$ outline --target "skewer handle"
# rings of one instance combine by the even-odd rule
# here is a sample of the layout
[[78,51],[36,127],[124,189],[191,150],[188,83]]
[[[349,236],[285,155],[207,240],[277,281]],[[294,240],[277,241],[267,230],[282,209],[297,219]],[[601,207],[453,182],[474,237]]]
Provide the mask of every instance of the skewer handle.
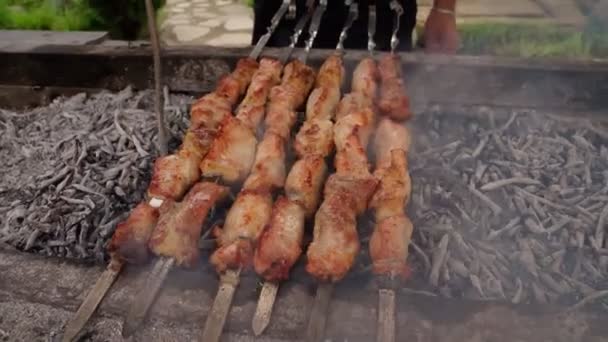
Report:
[[352,0],[346,0],[346,6],[349,6],[349,12],[343,28],[339,37],[339,40],[337,45],[336,50],[341,51],[344,49],[343,44],[347,36],[348,31],[352,25],[354,21],[358,19],[358,7],[357,3],[352,3]]
[[369,6],[369,12],[368,10],[369,15],[368,20],[368,50],[371,56],[372,53],[373,54],[376,44],[374,38],[375,38],[376,26],[376,6],[373,2]]
[[329,305],[334,287],[334,283],[323,283],[318,286],[314,301],[307,330],[306,342],[319,342],[323,341],[327,319]]
[[398,34],[400,27],[400,19],[403,14],[404,10],[400,3],[396,0],[392,0],[390,3],[390,7],[395,13],[393,25],[393,30],[391,38],[391,53],[394,53],[399,43]]
[[271,317],[273,307],[275,302],[279,287],[279,283],[270,282],[266,281],[263,286],[261,291],[255,313],[252,322],[252,328],[255,335],[257,336],[261,335],[268,325],[269,325]]
[[290,57],[296,45],[297,44],[306,24],[310,19],[314,11],[314,0],[307,0],[307,11],[300,19],[296,24],[293,35],[289,38],[291,42],[286,53],[281,60],[282,64],[285,64]]
[[148,311],[160,290],[164,281],[175,262],[173,258],[160,257],[157,261],[146,283],[146,287],[143,292],[138,293],[124,322],[122,332],[123,337],[129,337],[135,332],[144,321]]
[[290,20],[296,19],[295,18],[297,13],[296,0],[290,0],[289,10],[288,11],[287,16],[286,18]]
[[206,320],[201,340],[203,342],[219,342],[227,317],[229,313],[236,289],[240,280],[240,271],[229,270],[225,274],[221,276],[220,285],[210,311]]
[[393,289],[380,289],[379,292],[378,315],[378,321],[377,342],[395,342],[395,293]]
[[123,267],[123,262],[113,259],[112,259],[106,269],[101,275],[73,317],[68,323],[66,327],[62,338],[62,342],[71,342],[76,338],[99,305],[120,273]]
[[321,20],[324,13],[326,9],[328,0],[320,0],[319,6],[315,10],[309,29],[309,38],[306,43],[305,50],[305,55],[303,61],[304,63],[311,49],[319,30]]
[[270,26],[267,28],[267,32],[259,39],[249,56],[250,58],[257,59],[266,45],[268,41],[276,29],[278,25],[288,9],[291,9],[291,0],[283,0],[282,4],[273,17],[272,17]]

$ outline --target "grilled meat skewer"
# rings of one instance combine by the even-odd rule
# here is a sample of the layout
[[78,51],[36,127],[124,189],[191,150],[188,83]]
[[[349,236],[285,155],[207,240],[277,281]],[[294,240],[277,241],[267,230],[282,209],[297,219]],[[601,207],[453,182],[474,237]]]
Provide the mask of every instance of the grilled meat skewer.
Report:
[[142,263],[148,259],[149,255],[147,244],[160,216],[159,208],[165,200],[179,200],[200,175],[195,167],[206,153],[217,126],[218,118],[230,113],[230,109],[244,91],[258,65],[254,59],[244,58],[238,62],[234,72],[220,80],[215,92],[204,96],[191,107],[191,123],[180,148],[176,153],[158,158],[155,162],[152,179],[147,192],[148,201],[144,201],[135,207],[127,219],[117,226],[108,247],[111,260],[106,270],[98,280],[66,327],[62,340],[67,342],[73,340],[80,332],[120,273],[125,262]]
[[357,230],[357,217],[366,210],[369,200],[377,185],[377,181],[369,172],[366,149],[370,134],[375,122],[374,104],[376,72],[374,60],[364,59],[356,68],[353,81],[353,89],[359,90],[344,97],[338,109],[337,120],[334,130],[334,140],[336,147],[335,165],[336,170],[328,179],[324,188],[324,199],[315,216],[313,235],[313,240],[307,249],[307,258],[306,271],[321,282],[317,289],[307,329],[307,341],[322,341],[326,322],[326,318],[334,283],[342,279],[351,268],[360,247]]
[[284,181],[285,157],[284,146],[296,119],[296,111],[304,102],[314,81],[314,71],[303,63],[295,59],[286,66],[281,84],[270,91],[269,101],[265,123],[266,131],[260,146],[260,153],[256,155],[253,169],[244,186],[227,214],[224,226],[215,230],[219,246],[211,257],[211,262],[219,273],[229,268],[247,267],[252,264],[254,248],[263,229],[269,221],[272,208],[272,194],[275,189],[282,186]]
[[113,258],[140,264],[149,258],[147,244],[156,224],[159,214],[157,210],[165,200],[179,201],[185,193],[201,176],[197,166],[208,151],[220,121],[219,117],[231,116],[230,110],[251,80],[253,74],[258,68],[258,64],[254,59],[245,58],[238,62],[235,71],[231,74],[222,78],[215,92],[205,95],[194,104],[191,109],[191,121],[190,126],[178,151],[173,154],[158,158],[155,162],[151,181],[147,193],[149,199],[148,203],[141,203],[125,222],[118,225],[109,245],[109,251]]
[[[358,65],[353,82],[353,90],[356,83],[360,92],[354,92],[344,98],[338,109],[339,117],[334,127],[334,140],[336,147],[335,166],[337,171],[329,177],[324,188],[324,199],[315,216],[313,240],[308,249],[306,271],[319,280],[335,282],[343,278],[350,269],[359,250],[359,244],[356,223],[357,216],[363,213],[377,185],[377,181],[369,171],[366,148],[375,120],[374,109],[368,105],[374,101],[366,96],[374,95],[376,73],[372,61],[365,59]],[[353,104],[364,104],[362,108]]]
[[[123,328],[123,335],[129,336],[143,320],[145,315],[169,270],[175,263],[179,266],[192,267],[198,259],[198,240],[208,211],[220,201],[226,197],[229,192],[229,188],[213,183],[203,181],[196,184],[181,203],[175,203],[168,201],[162,204],[159,223],[153,233],[148,245],[150,250],[161,257],[156,264],[156,272],[152,273],[147,284],[147,291],[142,291],[129,312]],[[221,155],[223,160],[237,160],[242,154],[243,146],[238,139],[239,133],[254,135],[253,131],[239,119],[227,114],[219,122],[219,129],[214,136],[210,150],[206,155]],[[257,120],[249,114],[244,112],[251,105],[263,106],[269,89],[281,73],[281,64],[269,59],[262,59],[260,66],[251,78],[253,92],[249,90],[247,99],[239,116],[248,123],[257,123],[261,121],[261,115]],[[204,168],[201,176],[206,175]],[[255,149],[255,137],[252,144]],[[236,130],[229,127],[238,127]]]
[[398,56],[393,54],[388,54],[381,58],[379,64],[380,76],[381,80],[379,106],[381,112],[385,115],[397,121],[405,121],[410,119],[412,115],[409,104],[409,99],[406,93],[404,82],[402,76],[402,71],[400,61]]
[[270,220],[260,239],[255,253],[254,264],[255,270],[268,281],[283,280],[287,278],[289,271],[301,254],[301,247],[304,230],[305,218],[313,215],[317,208],[323,182],[326,176],[327,168],[324,158],[333,152],[333,140],[332,121],[340,96],[340,89],[344,73],[341,56],[333,55],[324,62],[318,73],[316,81],[316,87],[311,93],[307,102],[306,114],[307,118],[296,137],[294,146],[299,159],[293,166],[287,177],[285,185],[285,196],[281,196],[274,204]]
[[411,180],[408,172],[407,153],[410,144],[409,133],[406,127],[387,118],[383,118],[378,127],[374,147],[377,158],[375,176],[379,179],[380,183],[370,203],[370,208],[374,209],[376,224],[370,240],[370,253],[374,274],[387,276],[391,279],[396,278],[405,278],[410,274],[406,263],[409,242],[411,238],[413,227],[411,222],[404,213],[404,208],[408,204],[411,193]]
[[278,60],[264,58],[260,62],[259,72],[254,77],[245,97],[238,108],[236,117],[226,115],[220,124],[220,129],[208,153],[200,165],[201,172],[203,177],[220,177],[225,183],[232,183],[241,182],[249,173],[253,164],[257,142],[256,135],[257,128],[264,116],[266,100],[272,87],[279,82],[282,66]]

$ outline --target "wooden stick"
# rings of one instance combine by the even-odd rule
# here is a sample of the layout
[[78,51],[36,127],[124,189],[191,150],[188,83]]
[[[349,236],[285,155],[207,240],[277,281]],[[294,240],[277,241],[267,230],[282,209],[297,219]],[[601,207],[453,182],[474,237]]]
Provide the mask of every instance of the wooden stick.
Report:
[[154,78],[155,88],[155,110],[158,128],[158,147],[161,156],[168,154],[167,133],[165,125],[161,80],[162,76],[161,71],[160,49],[161,50],[156,23],[154,7],[153,8],[152,0],[145,0],[146,11],[148,24],[148,28],[151,40],[153,53]]

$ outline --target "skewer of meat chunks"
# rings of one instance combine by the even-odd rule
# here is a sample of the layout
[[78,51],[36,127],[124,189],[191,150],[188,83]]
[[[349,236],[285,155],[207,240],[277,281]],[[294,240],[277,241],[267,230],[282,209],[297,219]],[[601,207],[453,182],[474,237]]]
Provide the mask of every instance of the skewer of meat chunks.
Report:
[[[270,314],[278,288],[278,282],[287,279],[290,270],[300,256],[304,230],[305,219],[313,216],[317,208],[327,171],[325,160],[333,151],[333,119],[340,97],[340,90],[344,73],[341,55],[332,55],[323,64],[319,70],[316,81],[316,87],[309,96],[306,108],[306,119],[295,138],[294,148],[299,159],[293,165],[287,177],[284,189],[286,196],[280,196],[273,205],[271,217],[258,242],[254,258],[255,271],[266,280],[264,285],[253,322],[254,333],[259,336],[269,322]],[[271,296],[265,299],[261,296]]]
[[370,255],[372,262],[372,272],[379,277],[380,286],[379,295],[378,325],[377,342],[395,342],[395,296],[393,287],[399,282],[408,278],[410,271],[407,265],[408,248],[411,238],[413,227],[411,222],[403,210],[409,201],[411,193],[411,181],[408,171],[407,155],[410,144],[410,135],[406,126],[386,117],[381,119],[376,132],[375,140],[373,145],[376,157],[376,169],[374,173],[380,183],[370,202],[370,208],[374,210],[375,226],[369,244]]
[[381,58],[379,67],[381,80],[380,95],[378,106],[381,113],[397,121],[405,121],[410,119],[412,115],[402,75],[402,70],[399,58],[394,52],[398,45],[399,41],[397,37],[397,33],[399,29],[401,16],[403,13],[403,9],[397,0],[391,0],[390,5],[394,12],[394,21],[393,32],[391,40],[391,49],[390,58]]
[[353,92],[342,99],[338,108],[337,121],[334,127],[334,140],[336,148],[335,165],[336,170],[328,179],[324,188],[324,199],[315,216],[314,224],[313,239],[308,248],[306,271],[320,282],[314,302],[307,333],[307,341],[317,341],[322,340],[325,327],[327,311],[334,283],[340,281],[351,268],[360,247],[357,232],[357,218],[367,209],[368,203],[377,186],[377,179],[370,173],[366,149],[375,121],[375,112],[373,104],[376,90],[377,71],[375,62],[369,57],[359,63],[353,75]]
[[159,217],[159,208],[164,201],[169,200],[175,201],[180,199],[199,177],[198,164],[202,158],[206,154],[218,123],[216,118],[227,114],[249,82],[259,64],[252,58],[244,58],[239,61],[234,72],[222,78],[219,82],[215,92],[205,95],[192,106],[190,126],[179,149],[173,154],[160,157],[155,161],[152,178],[146,194],[147,199],[138,204],[132,211],[126,220],[118,224],[108,246],[110,257],[109,265],[88,294],[76,313],[67,325],[63,335],[63,341],[71,341],[76,338],[120,273],[125,263],[142,264],[150,259],[147,244]]
[[[209,210],[218,202],[224,199],[228,193],[228,188],[207,182],[201,182],[192,188],[182,203],[172,201],[161,203],[160,220],[147,245],[154,254],[162,256],[157,262],[148,280],[148,291],[142,291],[131,308],[123,326],[123,335],[130,335],[140,325],[174,262],[180,266],[192,266],[198,258],[197,244],[204,220]],[[187,164],[188,170],[198,175],[192,181],[198,180],[205,170],[198,167],[211,152],[231,159],[231,154],[238,154],[239,149],[232,148],[233,143],[230,138],[240,134],[253,134],[243,128],[254,131],[261,118],[268,91],[278,80],[282,66],[278,61],[263,58],[258,69],[248,73],[248,83],[239,85],[233,82],[204,97],[192,107],[198,109],[191,114],[191,129],[206,139],[206,152],[199,158],[191,161]],[[285,0],[275,14],[266,34],[262,36],[252,51],[248,59],[255,61],[261,52],[291,3]],[[247,90],[245,97],[237,110],[237,115],[234,121],[231,112],[232,105],[223,112],[215,112],[208,110],[223,101],[217,94],[224,95],[231,100],[233,105],[238,99]],[[198,131],[199,123],[214,122],[219,130],[207,131],[209,130]],[[184,165],[177,165],[173,174],[177,174],[184,169]],[[166,179],[172,178],[170,172],[166,174]],[[230,90],[238,87],[238,92]]]
[[401,73],[400,60],[393,52],[398,43],[396,35],[402,10],[396,2],[390,6],[395,10],[395,22],[391,47],[393,51],[380,60],[381,88],[379,103],[380,109],[385,116],[379,124],[374,144],[374,150],[376,157],[376,167],[375,174],[380,184],[369,205],[373,209],[376,223],[369,244],[370,256],[372,260],[372,271],[378,278],[380,287],[379,292],[377,342],[396,342],[395,308],[396,306],[394,286],[409,277],[410,271],[407,265],[408,249],[414,227],[405,213],[405,208],[409,201],[411,193],[411,181],[408,171],[407,154],[409,150],[411,137],[404,121],[409,120],[412,116]]
[[[123,334],[129,336],[141,323],[160,288],[169,270],[174,264],[183,267],[193,267],[199,258],[198,242],[205,219],[209,210],[229,194],[229,188],[210,182],[201,181],[194,186],[182,202],[165,201],[160,208],[160,219],[149,240],[148,247],[154,254],[161,257],[146,284],[146,289],[138,293],[123,326]],[[199,165],[205,165],[205,159],[221,156],[226,160],[234,160],[240,156],[242,150],[255,149],[255,131],[264,113],[264,107],[270,88],[278,82],[282,64],[274,59],[263,58],[251,79],[251,83],[235,117],[228,112],[218,122],[218,129],[203,160],[190,166],[199,172],[203,179],[207,170],[203,168],[199,170]],[[223,179],[225,184],[235,184],[239,179]],[[244,139],[240,140],[241,136],[253,137],[253,140]],[[246,144],[240,142],[245,140]]]
[[[221,276],[221,284],[204,327],[202,341],[219,341],[231,303],[239,281],[241,270],[252,266],[255,247],[263,229],[269,222],[272,209],[273,194],[285,184],[285,176],[286,144],[297,117],[296,110],[304,104],[314,82],[314,70],[300,60],[294,60],[285,67],[282,83],[271,90],[267,112],[264,137],[258,146],[252,171],[246,180],[241,191],[227,214],[224,226],[216,231],[218,247],[209,259]],[[317,27],[325,7],[324,2],[315,10],[311,29]],[[314,39],[314,34],[309,40]]]
[[223,227],[214,230],[219,246],[209,259],[220,275],[220,285],[203,330],[202,341],[219,341],[240,277],[240,271],[251,266],[256,243],[264,227],[268,222],[272,208],[273,195],[276,190],[283,187],[285,180],[285,146],[297,117],[297,109],[303,105],[314,82],[314,70],[306,65],[305,62],[327,4],[326,0],[320,0],[319,6],[315,8],[313,0],[307,2],[308,11],[297,23],[291,44],[283,60],[288,60],[307,21],[312,18],[304,56],[289,63],[285,68],[281,84],[271,90],[265,123],[266,132],[257,150],[252,171],[245,181],[243,188],[229,210]]
[[325,160],[333,151],[333,120],[340,96],[344,73],[344,68],[342,64],[343,43],[352,24],[358,17],[358,5],[352,2],[348,8],[349,12],[340,35],[335,54],[327,59],[320,68],[317,76],[315,88],[307,100],[306,119],[295,138],[294,146],[298,159],[292,167],[287,178],[284,190],[286,196],[280,196],[274,203],[270,220],[258,242],[254,258],[254,266],[257,273],[265,279],[252,322],[252,327],[255,335],[260,335],[269,324],[280,281],[287,279],[290,270],[301,254],[305,220],[312,217],[317,208],[327,171]]

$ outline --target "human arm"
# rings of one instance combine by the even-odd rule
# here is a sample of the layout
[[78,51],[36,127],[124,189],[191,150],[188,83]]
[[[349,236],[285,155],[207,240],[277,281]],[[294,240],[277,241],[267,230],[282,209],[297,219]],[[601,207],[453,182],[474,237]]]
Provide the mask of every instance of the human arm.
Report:
[[424,29],[424,40],[426,52],[435,53],[455,53],[459,45],[459,35],[456,28],[455,15],[456,0],[434,0],[433,7],[426,21]]

